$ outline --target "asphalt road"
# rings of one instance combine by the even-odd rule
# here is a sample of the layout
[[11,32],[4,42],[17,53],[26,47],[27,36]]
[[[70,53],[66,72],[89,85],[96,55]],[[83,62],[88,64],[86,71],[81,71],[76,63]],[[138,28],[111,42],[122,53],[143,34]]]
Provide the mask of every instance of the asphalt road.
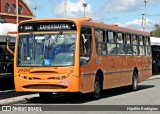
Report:
[[[26,96],[26,94],[23,98],[19,98],[18,96],[19,102],[16,98],[17,101],[12,102],[8,102],[7,106],[8,105],[12,104],[26,106],[51,106],[51,108],[53,108],[52,105],[56,106],[63,105],[55,108],[60,108],[59,110],[64,108],[70,110],[74,109],[74,106],[79,105],[83,105],[81,106],[83,107],[78,107],[77,111],[83,110],[84,108],[83,106],[89,106],[89,111],[96,110],[95,106],[92,107],[92,105],[112,106],[112,105],[116,106],[120,106],[120,107],[124,105],[132,106],[131,108],[135,108],[133,106],[146,106],[144,105],[156,106],[153,108],[158,108],[159,111],[160,109],[160,97],[159,99],[160,91],[160,79],[152,79],[143,82],[139,84],[138,89],[138,90],[133,92],[126,89],[126,87],[122,87],[113,89],[105,90],[103,93],[102,98],[98,100],[94,100],[90,98],[90,94],[83,94],[85,95],[79,94],[69,94],[65,95],[61,94],[53,94],[53,96],[51,100],[47,101],[42,101],[37,94],[30,96]],[[133,113],[128,111],[127,112],[123,112],[121,113],[131,114]],[[103,108],[101,112],[105,113],[103,109],[105,108]],[[113,113],[117,113],[117,110],[116,112],[110,111]],[[67,106],[69,105],[72,107],[64,107]],[[96,113],[98,112],[93,111]],[[4,100],[7,101],[7,99]],[[68,111],[67,111],[68,113],[70,112]],[[80,112],[79,112],[79,113],[83,114]],[[142,111],[141,114],[143,114]],[[150,114],[150,112],[147,113]]]
[[138,89],[139,90],[132,92],[125,88],[127,87],[123,87],[112,89],[106,90],[104,91],[101,99],[99,100],[94,100],[90,98],[90,94],[86,94],[82,95],[83,94],[78,94],[56,95],[58,94],[53,95],[52,99],[48,101],[42,101],[38,96],[34,97],[28,99],[23,102],[25,104],[60,104],[71,105],[75,104],[86,105],[160,105],[160,97],[159,99],[160,91],[160,79],[156,79],[152,80],[148,80],[143,82],[139,84]]

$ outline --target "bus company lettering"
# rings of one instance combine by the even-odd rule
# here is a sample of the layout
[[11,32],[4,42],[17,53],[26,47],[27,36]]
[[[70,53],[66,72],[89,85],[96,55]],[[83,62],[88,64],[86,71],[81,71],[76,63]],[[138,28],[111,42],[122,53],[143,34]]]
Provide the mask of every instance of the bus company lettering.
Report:
[[30,69],[25,69],[21,68],[23,69],[19,69],[19,72],[30,72]]

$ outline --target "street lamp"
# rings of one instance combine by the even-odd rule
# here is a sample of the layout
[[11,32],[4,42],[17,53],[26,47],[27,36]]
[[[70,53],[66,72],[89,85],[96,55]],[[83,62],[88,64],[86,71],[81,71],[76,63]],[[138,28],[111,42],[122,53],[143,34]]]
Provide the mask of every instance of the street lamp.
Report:
[[83,3],[82,5],[84,8],[84,18],[85,16],[85,8],[87,7],[87,3]]

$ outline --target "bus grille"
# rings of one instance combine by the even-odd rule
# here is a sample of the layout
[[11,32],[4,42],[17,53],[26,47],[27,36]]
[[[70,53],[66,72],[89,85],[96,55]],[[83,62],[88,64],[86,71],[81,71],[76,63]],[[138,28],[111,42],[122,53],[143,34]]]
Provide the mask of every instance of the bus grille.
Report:
[[56,85],[45,85],[47,84],[41,85],[43,84],[39,85],[35,84],[37,85],[29,85],[23,86],[23,88],[28,89],[66,89],[67,87],[68,86]]

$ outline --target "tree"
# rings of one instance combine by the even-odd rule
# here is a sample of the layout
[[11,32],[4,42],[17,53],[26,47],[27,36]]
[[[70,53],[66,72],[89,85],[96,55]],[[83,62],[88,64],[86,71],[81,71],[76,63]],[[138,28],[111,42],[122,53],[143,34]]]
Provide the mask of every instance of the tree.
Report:
[[150,32],[151,37],[160,37],[160,24],[156,23],[154,26],[154,30]]

